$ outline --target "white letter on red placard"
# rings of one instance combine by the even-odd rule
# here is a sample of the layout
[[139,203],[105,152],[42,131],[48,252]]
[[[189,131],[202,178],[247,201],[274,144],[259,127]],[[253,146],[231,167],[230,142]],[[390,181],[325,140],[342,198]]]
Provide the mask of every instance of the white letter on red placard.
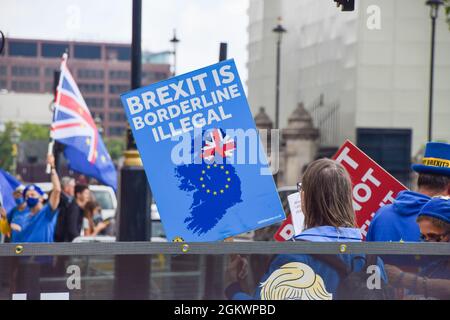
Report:
[[348,154],[350,150],[348,147],[345,147],[336,159],[337,163],[346,162],[351,168],[356,169],[357,169],[358,165]]

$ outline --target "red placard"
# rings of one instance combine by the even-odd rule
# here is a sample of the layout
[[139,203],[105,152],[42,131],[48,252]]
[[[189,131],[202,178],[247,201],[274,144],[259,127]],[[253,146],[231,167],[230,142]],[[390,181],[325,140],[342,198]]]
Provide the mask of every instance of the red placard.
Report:
[[[349,173],[351,177],[353,186],[353,206],[357,219],[357,223],[364,237],[366,236],[370,222],[379,208],[394,201],[400,191],[408,189],[351,142],[347,140],[332,158],[343,165]],[[277,241],[285,241],[286,230],[290,227],[286,226],[292,223],[292,219],[286,219],[281,227],[276,233],[274,237]]]
[[364,237],[366,236],[370,222],[379,208],[394,201],[400,191],[408,189],[351,142],[347,140],[333,157],[333,159],[342,164],[350,174],[353,186],[353,206],[357,219],[357,223]]
[[283,222],[279,229],[277,231],[274,236],[274,239],[279,242],[287,241],[291,239],[294,235],[295,231],[294,232],[294,227],[291,214],[283,221]]

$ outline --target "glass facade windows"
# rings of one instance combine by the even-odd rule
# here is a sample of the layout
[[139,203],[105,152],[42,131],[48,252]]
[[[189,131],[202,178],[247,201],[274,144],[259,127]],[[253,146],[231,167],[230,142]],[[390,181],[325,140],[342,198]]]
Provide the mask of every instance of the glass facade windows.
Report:
[[18,41],[12,41],[8,43],[8,52],[10,56],[17,56],[32,57],[36,57],[37,55],[37,43],[26,42]]
[[109,88],[109,92],[112,93],[123,93],[129,90],[130,88],[130,86],[128,85],[110,85]]
[[109,72],[109,78],[112,79],[130,79],[130,71],[120,70],[112,70],[110,71]]
[[110,60],[130,61],[131,59],[131,47],[113,46],[108,46],[107,45],[106,50],[107,59]]
[[50,57],[48,58],[62,57],[63,53],[67,51],[69,47],[69,45],[68,44],[64,44],[46,43],[42,43],[41,49],[41,53],[42,57]]
[[39,90],[39,82],[31,81],[12,81],[12,89],[13,91],[24,92],[38,92]]
[[90,108],[97,108],[101,107],[102,108],[104,104],[104,100],[103,98],[93,97],[88,97],[84,99],[89,109]]
[[117,108],[122,109],[123,107],[122,103],[120,99],[110,99],[109,102],[109,108]]
[[12,75],[21,77],[24,76],[31,76],[36,77],[34,76],[39,76],[39,69],[38,67],[20,66],[13,66],[12,69]]
[[112,121],[119,122],[126,121],[126,115],[124,113],[120,112],[111,112],[113,113],[109,113],[109,120]]
[[104,90],[104,86],[103,84],[89,83],[80,83],[79,86],[79,88],[82,94],[85,93],[102,93]]
[[77,73],[77,74],[79,78],[88,79],[103,79],[104,77],[104,72],[103,70],[89,69],[79,69]]
[[80,59],[101,59],[101,47],[98,45],[75,45],[74,48],[74,57]]

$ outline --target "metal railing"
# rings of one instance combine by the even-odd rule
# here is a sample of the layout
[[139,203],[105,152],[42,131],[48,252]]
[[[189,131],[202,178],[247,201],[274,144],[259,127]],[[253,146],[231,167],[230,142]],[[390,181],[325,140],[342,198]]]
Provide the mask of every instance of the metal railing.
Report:
[[[171,243],[131,242],[101,243],[50,243],[0,244],[0,299],[15,299],[15,294],[26,294],[28,299],[38,299],[41,293],[64,293],[71,299],[225,299],[225,289],[227,285],[225,278],[227,267],[234,254],[239,254],[247,258],[251,267],[247,283],[250,288],[256,288],[263,274],[267,271],[270,262],[277,254],[306,255],[366,254],[380,256],[384,259],[405,264],[415,263],[419,261],[448,260],[450,256],[450,243],[382,243],[378,242],[346,243],[335,242],[327,243],[301,242],[260,242]],[[73,276],[70,272],[71,268],[79,269],[80,287],[75,289],[68,286]]]
[[55,243],[49,244],[37,243],[15,244],[0,244],[0,256],[88,256],[135,255],[168,254],[176,255],[180,254],[209,255],[240,254],[351,254],[358,253],[392,255],[450,255],[450,243],[418,243],[350,242],[346,243],[334,242],[329,243],[309,242],[269,242],[258,241],[254,242],[222,242],[200,243],[168,243],[134,242],[96,243]]

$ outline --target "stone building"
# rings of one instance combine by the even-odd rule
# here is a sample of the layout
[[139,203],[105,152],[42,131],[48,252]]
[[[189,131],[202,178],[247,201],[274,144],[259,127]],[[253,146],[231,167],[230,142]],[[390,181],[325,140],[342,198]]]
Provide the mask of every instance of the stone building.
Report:
[[306,165],[315,159],[318,153],[318,148],[319,130],[314,127],[312,117],[305,108],[303,103],[299,103],[292,113],[288,118],[288,124],[286,128],[282,129],[279,138],[279,151],[272,150],[272,146],[276,146],[276,143],[272,143],[272,138],[276,139],[275,132],[271,131],[273,127],[273,122],[267,114],[264,107],[260,107],[259,111],[254,117],[256,125],[261,133],[261,139],[271,163],[274,164],[274,157],[279,156],[279,168],[277,180],[278,186],[295,186],[301,176]]

